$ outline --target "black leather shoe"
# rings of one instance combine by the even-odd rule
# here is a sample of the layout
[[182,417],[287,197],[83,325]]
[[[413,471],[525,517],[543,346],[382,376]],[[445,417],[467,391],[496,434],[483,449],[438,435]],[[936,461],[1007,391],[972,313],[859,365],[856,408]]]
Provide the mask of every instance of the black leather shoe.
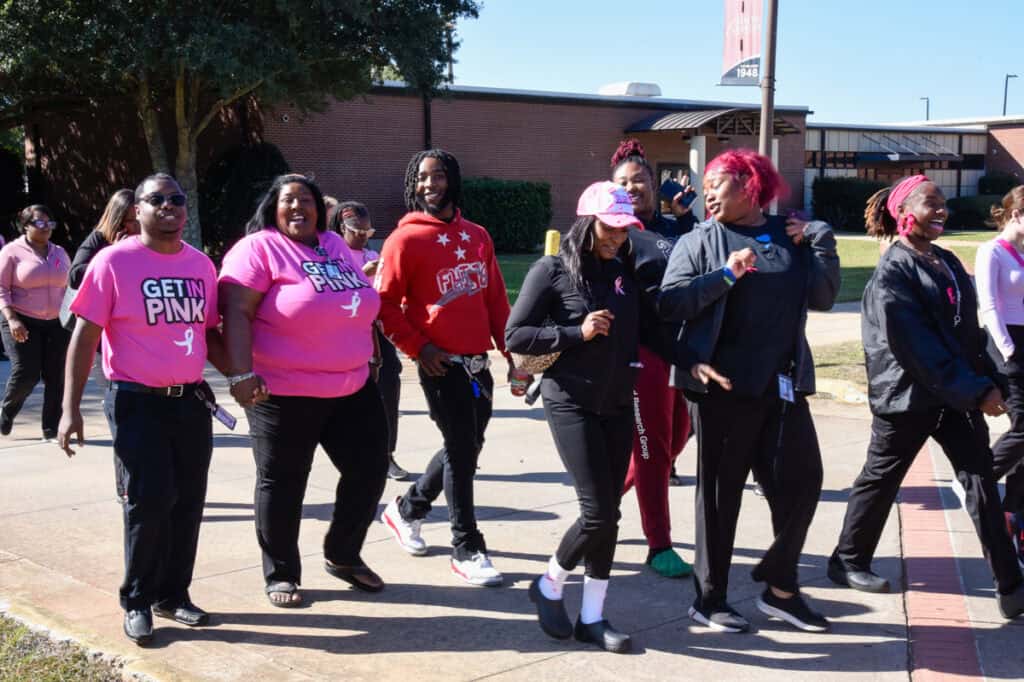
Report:
[[209,614],[186,598],[184,601],[178,604],[155,604],[152,610],[155,615],[164,618],[171,619],[179,623],[192,627],[206,625],[209,623]]
[[152,640],[153,635],[152,615],[149,608],[138,610],[130,610],[125,613],[123,626],[124,632],[127,637],[138,645],[142,646],[147,644]]
[[577,641],[593,643],[609,652],[616,653],[625,653],[631,651],[631,639],[629,635],[615,630],[608,620],[604,620],[590,624],[585,624],[578,620],[575,626],[574,634]]
[[544,596],[539,587],[540,576],[531,582],[528,593],[530,601],[536,605],[538,620],[543,631],[550,636],[557,639],[567,639],[573,635],[573,625],[567,615],[563,599],[549,599]]
[[13,418],[0,410],[0,435],[6,436],[11,433],[13,426]]
[[875,593],[886,593],[890,591],[890,584],[887,580],[869,571],[848,571],[838,562],[830,559],[827,572],[828,576],[834,583],[847,586],[860,591]]

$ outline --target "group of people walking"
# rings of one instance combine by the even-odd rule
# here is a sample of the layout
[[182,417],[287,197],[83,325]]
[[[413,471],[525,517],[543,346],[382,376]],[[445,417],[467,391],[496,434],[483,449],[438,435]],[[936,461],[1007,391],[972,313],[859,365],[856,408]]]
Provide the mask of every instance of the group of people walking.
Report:
[[[814,391],[814,366],[805,333],[808,310],[829,310],[839,291],[839,258],[830,226],[764,213],[785,187],[770,160],[747,150],[729,150],[709,163],[702,182],[708,219],[698,224],[688,204],[689,187],[659,203],[657,178],[639,143],[629,139],[613,155],[610,177],[585,188],[559,252],[534,263],[511,310],[490,235],[463,215],[459,161],[440,149],[413,156],[405,174],[406,213],[377,255],[366,247],[373,230],[367,207],[348,200],[329,208],[313,180],[294,173],[276,178],[220,267],[182,240],[188,200],[173,177],[157,173],[112,198],[98,228],[71,262],[49,239],[55,221],[45,206],[29,206],[19,217],[25,234],[0,250],[1,336],[13,366],[0,414],[4,435],[39,378],[45,382],[43,429],[70,457],[83,438],[82,397],[98,349],[107,386],[104,408],[113,439],[118,496],[123,499],[125,574],[120,590],[125,635],[140,645],[152,641],[154,614],[196,627],[210,618],[189,596],[212,448],[212,419],[235,425],[203,377],[207,361],[226,377],[232,397],[245,410],[256,468],[255,523],[269,604],[289,609],[304,602],[298,541],[304,496],[317,445],[339,472],[332,517],[324,540],[324,571],[367,593],[384,589],[384,581],[360,556],[390,469],[394,472],[401,351],[412,359],[443,445],[404,494],[387,501],[379,518],[403,550],[416,557],[428,552],[420,524],[443,491],[451,525],[451,573],[470,585],[495,586],[503,582],[476,520],[473,479],[492,411],[494,383],[488,350],[504,354],[512,395],[522,396],[536,373],[552,438],[578,496],[580,513],[527,591],[544,632],[620,653],[631,649],[631,638],[603,615],[617,542],[622,494],[635,486],[651,570],[670,578],[693,575],[696,595],[688,613],[695,622],[723,632],[746,632],[750,621],[728,603],[728,581],[742,494],[752,471],[770,506],[772,540],[751,575],[764,585],[757,609],[809,632],[830,627],[799,590],[798,563],[822,488],[822,459],[807,399]],[[997,586],[999,609],[1009,619],[1024,613],[1024,589],[1012,532],[1019,533],[1024,491],[1024,375],[1016,344],[1024,341],[1024,313],[1017,290],[1024,287],[1024,188],[1010,193],[994,215],[1004,231],[994,245],[978,252],[981,313],[1005,362],[1002,374],[987,357],[972,283],[955,256],[933,245],[947,216],[941,191],[924,176],[915,176],[874,197],[868,207],[869,234],[893,240],[865,291],[863,325],[873,423],[867,462],[856,482],[829,574],[833,581],[863,590],[885,591],[889,582],[871,572],[871,559],[900,482],[926,438],[934,435],[953,462]],[[692,433],[698,447],[694,564],[672,549],[667,491],[673,463]],[[1012,429],[997,445],[995,468],[982,415],[1011,411]],[[568,576],[584,564],[581,610],[574,624],[562,598]],[[996,481],[1009,473],[1006,499],[1000,502]],[[70,336],[59,318],[65,295]]]

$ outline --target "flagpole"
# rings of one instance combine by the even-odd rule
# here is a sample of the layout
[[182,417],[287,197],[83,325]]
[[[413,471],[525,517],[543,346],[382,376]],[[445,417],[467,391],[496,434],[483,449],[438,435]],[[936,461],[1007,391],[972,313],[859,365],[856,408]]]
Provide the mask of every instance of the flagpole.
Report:
[[778,7],[778,0],[766,0],[768,7],[767,23],[765,29],[763,72],[761,83],[762,99],[760,120],[759,153],[771,157],[771,142],[774,130],[775,61]]

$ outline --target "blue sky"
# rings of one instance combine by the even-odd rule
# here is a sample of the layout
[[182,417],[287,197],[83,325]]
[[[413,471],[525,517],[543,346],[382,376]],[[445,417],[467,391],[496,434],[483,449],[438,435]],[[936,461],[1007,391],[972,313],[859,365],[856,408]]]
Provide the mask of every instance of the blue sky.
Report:
[[[1008,113],[1024,114],[1024,0],[780,0],[776,102],[811,107],[816,121],[863,123],[924,119],[924,96],[930,97],[931,119],[1001,115],[1004,77],[1007,72],[1021,75],[1009,83]],[[455,67],[456,84],[524,89],[595,93],[602,84],[627,80],[659,83],[664,97],[759,102],[758,88],[717,86],[722,62],[723,8],[722,0],[635,0],[617,3],[604,0],[484,0],[479,19],[461,22],[457,31],[462,42]]]

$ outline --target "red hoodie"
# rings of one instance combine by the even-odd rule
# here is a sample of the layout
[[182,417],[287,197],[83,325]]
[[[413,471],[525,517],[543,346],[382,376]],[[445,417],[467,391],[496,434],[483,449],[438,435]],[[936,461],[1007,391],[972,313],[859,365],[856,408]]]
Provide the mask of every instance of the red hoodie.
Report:
[[381,299],[380,316],[386,335],[405,353],[414,359],[428,342],[449,353],[464,355],[484,353],[494,346],[504,352],[504,331],[510,310],[505,284],[496,259],[492,240],[484,228],[467,220],[456,210],[454,219],[448,223],[423,212],[411,212],[405,215],[383,245],[375,283]]

